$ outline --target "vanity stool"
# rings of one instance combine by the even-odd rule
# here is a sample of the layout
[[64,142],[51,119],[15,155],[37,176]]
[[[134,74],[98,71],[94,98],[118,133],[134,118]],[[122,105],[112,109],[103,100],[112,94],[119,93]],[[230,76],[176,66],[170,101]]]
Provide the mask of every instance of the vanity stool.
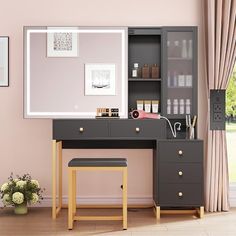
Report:
[[[123,158],[74,158],[68,163],[69,179],[69,184],[68,188],[69,192],[68,207],[68,229],[73,229],[73,223],[76,219],[77,221],[88,220],[123,220],[123,229],[127,229],[127,159]],[[123,175],[123,214],[119,216],[82,216],[76,215],[76,171],[95,171],[93,170],[110,171],[122,171]]]

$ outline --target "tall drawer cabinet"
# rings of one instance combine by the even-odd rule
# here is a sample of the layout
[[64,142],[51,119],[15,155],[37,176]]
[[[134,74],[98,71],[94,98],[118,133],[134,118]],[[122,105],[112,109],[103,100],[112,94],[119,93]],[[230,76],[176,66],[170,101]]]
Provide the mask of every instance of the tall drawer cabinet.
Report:
[[203,208],[203,148],[203,141],[199,140],[164,140],[158,142],[158,160],[159,164],[158,183],[159,188],[158,205],[162,208],[172,209],[177,208],[177,209],[182,208],[199,208],[199,209]]

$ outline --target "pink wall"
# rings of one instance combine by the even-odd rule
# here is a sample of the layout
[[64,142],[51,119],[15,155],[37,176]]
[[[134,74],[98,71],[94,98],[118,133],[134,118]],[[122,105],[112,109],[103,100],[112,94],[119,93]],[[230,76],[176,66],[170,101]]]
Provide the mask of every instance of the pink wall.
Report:
[[[171,25],[188,26],[195,25],[199,26],[199,131],[199,136],[204,138],[206,105],[205,83],[203,63],[202,26],[202,1],[198,0],[150,0],[146,2],[139,0],[124,0],[116,1],[104,0],[96,1],[88,0],[84,1],[78,0],[63,0],[59,1],[53,0],[49,1],[47,0],[35,1],[29,0],[17,1],[10,0],[6,1],[1,1],[0,14],[0,35],[6,35],[10,36],[10,88],[0,88],[0,156],[1,160],[0,171],[0,182],[6,181],[11,171],[20,174],[28,172],[40,181],[41,185],[47,189],[45,195],[51,195],[51,140],[52,122],[48,119],[23,119],[23,26],[126,26],[163,26]],[[139,202],[138,198],[144,198],[145,201],[152,196],[152,162],[151,158],[152,154],[151,150],[68,150],[63,152],[65,165],[71,157],[76,155],[87,156],[93,155],[94,156],[117,156],[128,157],[129,164],[128,191],[129,197],[137,198],[135,202]],[[101,179],[105,182],[108,178],[104,174],[94,173],[90,178],[84,173],[81,177],[81,186],[79,190],[82,196],[90,195],[100,197],[108,196],[115,197],[120,191],[118,187],[120,182],[115,177],[110,177],[107,184],[101,185]],[[64,193],[66,194],[67,177],[64,178]],[[94,180],[91,183],[87,180]]]

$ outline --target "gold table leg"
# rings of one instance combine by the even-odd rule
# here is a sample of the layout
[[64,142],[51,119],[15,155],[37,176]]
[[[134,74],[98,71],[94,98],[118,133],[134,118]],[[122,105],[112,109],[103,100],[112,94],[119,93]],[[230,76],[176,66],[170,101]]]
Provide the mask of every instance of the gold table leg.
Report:
[[127,229],[127,167],[123,169],[123,229]]
[[56,176],[56,165],[57,149],[57,145],[56,140],[53,140],[52,143],[52,218],[55,219],[56,219],[57,210],[56,207],[56,183],[57,185]]

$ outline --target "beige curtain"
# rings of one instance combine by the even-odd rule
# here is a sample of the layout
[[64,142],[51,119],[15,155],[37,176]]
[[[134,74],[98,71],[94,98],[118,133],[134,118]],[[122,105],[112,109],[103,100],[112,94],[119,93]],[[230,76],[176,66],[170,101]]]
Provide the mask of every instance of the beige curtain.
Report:
[[[235,63],[236,55],[236,0],[203,0],[205,4],[205,35],[206,57],[207,88],[208,98],[210,89],[226,89]],[[226,139],[226,135],[225,131],[213,131],[209,130],[209,126],[208,124],[207,135],[207,151],[205,163],[205,209],[210,212],[221,211],[229,211],[229,202],[228,195],[229,191],[228,168],[227,154]],[[208,106],[208,112],[209,110],[209,104]]]

